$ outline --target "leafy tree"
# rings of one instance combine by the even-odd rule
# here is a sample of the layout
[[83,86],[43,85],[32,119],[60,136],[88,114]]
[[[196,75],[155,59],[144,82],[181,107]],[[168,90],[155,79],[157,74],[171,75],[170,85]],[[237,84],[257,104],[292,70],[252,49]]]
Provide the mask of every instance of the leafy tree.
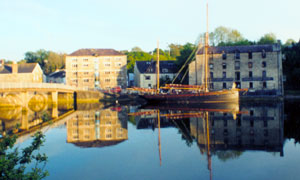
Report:
[[65,54],[61,53],[56,53],[52,51],[47,51],[42,49],[35,52],[31,52],[31,51],[25,53],[25,57],[26,63],[39,63],[39,64],[46,75],[47,74],[48,74],[55,71],[57,69],[64,68],[64,58]]
[[[166,52],[161,49],[159,49],[159,59],[162,60],[170,60],[173,58],[170,57],[169,53]],[[157,49],[154,49],[153,54],[153,59],[156,60],[157,60]]]
[[188,69],[188,63],[184,68],[183,66],[186,62],[188,60],[190,61],[195,58],[195,51],[197,47],[193,44],[189,43],[186,43],[182,48],[180,51],[180,56],[177,56],[176,58],[176,62],[175,62],[178,66],[179,67],[183,67],[183,69],[180,73],[180,76],[175,82],[178,83],[182,82],[184,84],[188,84],[188,76],[185,76],[185,77],[183,80],[181,77],[184,77],[184,75]]
[[295,43],[290,46],[287,46],[283,48],[282,53],[284,54],[285,58],[285,59],[283,62],[283,73],[286,77],[286,81],[284,85],[284,88],[290,90],[300,90],[300,78],[299,80],[300,74],[300,42],[296,43]]
[[177,44],[171,44],[169,45],[170,51],[170,55],[173,59],[173,57],[177,58],[175,57],[180,56],[180,51],[182,47],[181,45]]
[[135,62],[138,61],[142,61],[149,60],[149,62],[152,58],[153,60],[153,56],[148,53],[144,52],[128,52],[127,54],[126,52],[127,58],[127,67],[128,73],[133,73],[134,69]]
[[[20,156],[20,154],[17,147],[13,149],[13,145],[15,144],[16,140],[16,136],[5,136],[1,139],[0,144],[0,168],[1,170],[0,179],[38,179],[42,179],[48,176],[48,172],[44,170],[47,160],[47,155],[34,152],[38,151],[43,144],[45,140],[44,141],[44,136],[41,132],[37,132],[33,137],[33,141],[31,145],[23,149]],[[35,162],[35,165],[30,172],[26,170],[26,166]]]
[[288,39],[288,41],[287,39],[284,45],[285,46],[289,46],[295,43],[296,43],[296,41],[292,39]]
[[271,44],[276,43],[277,39],[276,41],[276,35],[273,33],[268,33],[266,34],[262,37],[261,37],[257,43],[260,44]]
[[131,52],[143,52],[143,51],[140,47],[136,46],[132,48]]

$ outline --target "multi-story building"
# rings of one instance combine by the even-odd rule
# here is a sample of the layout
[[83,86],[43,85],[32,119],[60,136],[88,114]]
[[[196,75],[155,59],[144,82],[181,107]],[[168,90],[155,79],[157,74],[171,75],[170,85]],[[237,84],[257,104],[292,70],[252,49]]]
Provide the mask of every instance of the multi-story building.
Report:
[[[283,86],[282,61],[281,46],[278,44],[273,44],[269,45],[262,45],[240,46],[212,47],[208,48],[208,76],[210,84],[209,85],[210,89],[219,90],[229,88],[235,83],[238,88],[249,88],[248,95],[274,95],[279,96],[283,95]],[[202,48],[197,52],[196,59],[197,60],[189,64],[189,84],[194,85],[200,85],[204,84],[204,63],[205,61],[204,48]]]
[[[145,88],[155,88],[157,83],[156,72],[156,62],[158,61],[136,61],[134,69],[134,85],[138,87]],[[160,61],[160,73],[159,75],[161,80],[166,82],[171,80],[175,77],[177,70],[177,66],[176,66],[174,61]]]
[[26,83],[42,83],[43,81],[43,72],[41,68],[38,63],[28,63],[18,64],[14,62],[13,64],[4,64],[4,60],[0,60],[0,82],[3,83],[1,82]]
[[127,67],[126,69],[127,61],[127,56],[124,54],[113,49],[80,49],[66,56],[66,83],[73,86],[89,88],[96,88],[107,89],[112,88],[118,86],[125,88],[127,84]]

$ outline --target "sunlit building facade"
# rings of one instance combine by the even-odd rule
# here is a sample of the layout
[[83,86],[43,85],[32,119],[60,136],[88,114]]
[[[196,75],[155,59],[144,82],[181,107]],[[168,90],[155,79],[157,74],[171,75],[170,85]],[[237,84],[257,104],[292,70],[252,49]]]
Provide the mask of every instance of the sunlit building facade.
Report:
[[80,49],[66,56],[65,60],[66,62],[66,82],[68,85],[87,88],[95,88],[108,89],[119,86],[126,89],[127,83],[127,67],[126,69],[127,61],[127,56],[120,52],[113,49]]

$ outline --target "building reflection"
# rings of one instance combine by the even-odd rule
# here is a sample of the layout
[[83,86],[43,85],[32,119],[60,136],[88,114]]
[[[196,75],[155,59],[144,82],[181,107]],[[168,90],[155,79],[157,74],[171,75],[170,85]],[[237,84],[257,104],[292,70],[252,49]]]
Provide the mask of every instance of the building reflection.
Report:
[[208,129],[204,117],[194,117],[190,118],[190,126],[191,134],[195,139],[202,153],[204,153],[207,149],[207,136],[209,136],[210,141],[209,143],[212,154],[216,153],[220,156],[220,151],[231,151],[236,153],[231,155],[236,157],[238,155],[243,151],[252,150],[261,150],[271,152],[279,152],[282,157],[283,155],[284,131],[283,116],[283,103],[277,103],[273,104],[241,104],[241,111],[245,113],[240,114],[234,119],[233,115],[229,113],[213,112],[208,112]]
[[127,122],[127,117],[126,109],[118,108],[107,108],[109,109],[93,110],[84,110],[76,111],[76,115],[72,119],[68,120],[67,125],[67,142],[72,143],[77,146],[82,147],[103,147],[108,146],[115,145],[124,141],[128,139]]

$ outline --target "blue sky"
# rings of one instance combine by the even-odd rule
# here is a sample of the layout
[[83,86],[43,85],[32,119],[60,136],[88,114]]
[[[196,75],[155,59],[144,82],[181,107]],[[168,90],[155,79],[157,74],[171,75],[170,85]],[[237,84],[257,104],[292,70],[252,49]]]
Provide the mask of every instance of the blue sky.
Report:
[[[61,52],[70,53],[80,48],[113,48],[117,50],[130,50],[133,46],[138,46],[147,51],[153,50],[156,46],[157,39],[159,39],[161,48],[166,49],[169,43],[175,43],[183,44],[187,42],[194,43],[197,37],[200,33],[205,31],[205,12],[206,0],[153,0],[149,1],[143,0],[25,0],[0,0],[0,59],[20,60],[24,57],[24,53],[28,51],[35,51],[39,49],[43,49]],[[300,14],[298,11],[300,4],[300,0],[209,0],[209,27],[210,31],[221,25],[239,30],[245,38],[252,40],[257,40],[266,33],[273,32],[276,36],[284,42],[290,37],[297,41],[300,39]]]

